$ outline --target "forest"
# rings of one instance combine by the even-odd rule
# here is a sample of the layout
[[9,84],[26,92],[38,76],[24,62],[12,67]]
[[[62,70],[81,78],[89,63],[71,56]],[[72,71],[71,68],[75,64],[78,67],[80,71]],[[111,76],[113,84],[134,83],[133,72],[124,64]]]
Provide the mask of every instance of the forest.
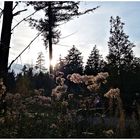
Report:
[[[89,55],[85,65],[84,65],[82,53],[74,44],[63,59],[60,55],[59,61],[55,66],[51,65],[51,62],[53,58],[53,44],[58,44],[62,32],[57,29],[60,25],[76,18],[90,13],[95,14],[94,11],[99,10],[100,6],[93,7],[80,12],[80,2],[72,1],[28,1],[22,2],[4,1],[4,9],[1,9],[0,17],[2,20],[0,47],[0,138],[140,138],[140,85],[140,58],[135,56],[133,49],[136,45],[129,40],[129,36],[124,31],[125,24],[120,16],[112,17],[111,15],[109,23],[110,27],[110,36],[108,39],[108,48],[109,52],[104,59],[98,48],[98,44],[94,44],[91,52]],[[49,69],[46,69],[45,64],[45,58],[42,52],[39,52],[35,66],[30,66],[24,65],[20,73],[16,74],[13,69],[11,72],[11,67],[14,63],[26,50],[39,35],[43,36],[44,45],[49,52],[49,61],[50,63]],[[12,31],[24,21],[26,21],[30,27],[35,29],[39,32],[37,35],[21,53],[17,56],[16,55],[13,61],[9,62],[9,53]],[[13,18],[33,7],[34,11],[24,18],[13,27],[12,24]],[[44,14],[44,18],[36,19],[33,15],[42,10]],[[17,11],[17,8],[20,4],[25,6],[27,8]]]

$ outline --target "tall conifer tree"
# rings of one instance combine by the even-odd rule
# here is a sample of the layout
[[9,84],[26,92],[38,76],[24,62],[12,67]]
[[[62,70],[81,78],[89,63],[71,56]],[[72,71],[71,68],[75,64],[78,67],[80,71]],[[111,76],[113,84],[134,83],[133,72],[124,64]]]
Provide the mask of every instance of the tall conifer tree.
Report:
[[[88,9],[84,11],[80,12],[79,9],[80,9],[79,6],[80,2],[68,1],[48,1],[50,2],[45,1],[43,2],[27,2],[27,4],[32,5],[34,5],[33,6],[35,10],[39,10],[42,9],[45,13],[45,14],[44,18],[37,19],[33,19],[33,17],[30,21],[31,25],[41,32],[44,38],[44,42],[46,47],[49,47],[49,55],[50,63],[52,60],[52,53],[53,51],[52,44],[54,44],[58,43],[61,33],[60,30],[57,29],[57,27],[71,20],[75,17],[77,17],[86,14],[90,12],[92,12],[98,8],[100,6],[98,6],[94,8]],[[52,69],[51,62],[50,64],[50,72],[51,74],[53,70]]]
[[82,58],[81,53],[74,45],[69,51],[68,55],[65,57],[65,63],[66,63],[64,67],[64,72],[66,75],[69,74],[76,73],[83,74],[83,56]]
[[121,22],[121,18],[118,16],[115,18],[111,17],[110,22],[111,27],[110,32],[111,36],[110,36],[108,44],[109,48],[109,53],[107,57],[108,63],[109,72],[111,77],[109,78],[111,79],[110,83],[113,83],[115,87],[116,86],[120,88],[122,93],[124,94],[126,91],[128,87],[129,84],[130,87],[130,80],[128,85],[128,80],[126,83],[126,77],[131,77],[132,75],[130,71],[133,63],[134,58],[135,58],[133,53],[133,49],[135,46],[134,44],[129,41],[129,36],[124,33],[124,29],[123,28],[124,24],[125,23]]
[[87,61],[87,63],[85,67],[85,74],[89,75],[93,75],[91,74],[95,75],[100,72],[104,70],[103,69],[105,65],[105,63],[102,57],[99,53],[99,51],[96,46],[96,44],[93,48],[93,50],[92,50],[90,55]]
[[44,56],[42,52],[39,52],[38,55],[36,63],[36,69],[37,67],[40,71],[41,72],[45,70],[45,65],[44,67],[45,63],[45,59]]
[[123,70],[127,71],[130,67],[133,61],[134,57],[132,48],[136,46],[128,40],[129,36],[125,34],[123,28],[124,24],[121,20],[119,16],[117,16],[115,20],[112,16],[110,20],[111,27],[110,32],[111,36],[110,36],[108,44],[109,48],[109,53],[107,57],[108,63],[110,66],[116,70],[118,75],[120,74],[121,70]]

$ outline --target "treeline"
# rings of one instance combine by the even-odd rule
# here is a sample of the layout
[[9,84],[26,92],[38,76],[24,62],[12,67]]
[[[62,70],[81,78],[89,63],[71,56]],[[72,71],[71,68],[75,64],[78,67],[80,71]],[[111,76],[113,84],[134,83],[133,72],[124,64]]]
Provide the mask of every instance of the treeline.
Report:
[[[60,59],[59,63],[55,66],[54,71],[53,70],[54,77],[48,73],[43,73],[41,69],[40,68],[40,73],[33,74],[33,68],[29,68],[28,70],[24,67],[21,74],[19,74],[15,77],[13,72],[8,74],[7,86],[9,91],[13,91],[14,90],[21,93],[26,91],[28,95],[33,89],[43,89],[45,90],[44,94],[48,94],[49,96],[51,93],[51,89],[58,83],[55,83],[55,75],[56,77],[58,71],[60,71],[64,73],[64,77],[66,78],[68,74],[77,73],[81,74],[82,75],[96,75],[100,72],[108,72],[110,76],[109,75],[107,86],[105,87],[110,88],[120,88],[122,98],[126,104],[127,106],[129,102],[131,106],[133,99],[135,98],[139,98],[135,96],[140,92],[139,82],[140,84],[140,58],[135,57],[134,53],[132,48],[136,46],[128,40],[129,36],[124,33],[123,29],[124,23],[122,23],[120,17],[117,16],[116,18],[111,17],[110,22],[111,27],[110,32],[110,37],[108,43],[109,50],[109,54],[106,56],[106,60],[105,61],[96,46],[96,44],[93,48],[89,56],[86,64],[84,68],[83,64],[83,60],[82,53],[74,46],[69,50],[68,54],[64,59]],[[77,93],[82,91],[80,86],[73,83],[68,82],[69,91]],[[105,90],[104,88],[103,91]]]
[[62,60],[60,60],[60,63],[56,66],[55,70],[64,72],[65,75],[75,73],[90,75],[97,75],[97,73],[102,72],[108,72],[110,76],[108,80],[108,87],[112,87],[116,88],[116,87],[120,88],[121,92],[121,95],[125,102],[129,103],[131,104],[133,99],[139,97],[135,97],[140,91],[139,82],[140,84],[140,58],[136,57],[133,52],[133,48],[136,46],[128,40],[129,36],[125,34],[123,29],[124,23],[120,21],[122,20],[118,16],[115,18],[111,17],[110,22],[111,27],[110,31],[110,35],[108,43],[109,53],[106,57],[105,61],[102,56],[96,46],[96,44],[93,48],[90,55],[89,56],[86,64],[84,68],[83,66],[83,62],[81,52],[74,46],[69,50],[69,54]]

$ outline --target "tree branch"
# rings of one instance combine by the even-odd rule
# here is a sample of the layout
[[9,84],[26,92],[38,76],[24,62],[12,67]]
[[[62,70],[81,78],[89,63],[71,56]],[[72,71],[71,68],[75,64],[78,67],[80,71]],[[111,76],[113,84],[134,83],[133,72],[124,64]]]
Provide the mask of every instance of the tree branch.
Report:
[[18,2],[14,2],[16,3],[14,7],[13,6],[13,10],[17,7],[19,3]]
[[24,10],[17,11],[17,12],[13,14],[13,16],[17,16],[18,15],[22,12],[27,11],[27,9],[22,9]]
[[64,39],[75,34],[76,33],[78,32],[76,31],[66,36],[62,37],[60,37],[60,39]]
[[[97,7],[90,9],[86,10],[83,12],[79,12],[77,15],[77,16],[83,15],[88,13],[91,12],[95,11],[96,9],[100,7],[101,6],[97,6]],[[76,15],[75,15],[75,16],[76,16]]]
[[20,21],[13,27],[11,31],[12,31],[20,24],[24,21],[26,21],[26,19],[27,19],[36,13],[38,11],[36,11],[26,17],[24,18]]
[[39,33],[38,33],[36,37],[29,43],[25,49],[23,49],[23,51],[13,60],[12,61],[8,67],[8,71],[10,69],[12,64],[26,51],[30,46],[41,34],[44,30],[43,30]]

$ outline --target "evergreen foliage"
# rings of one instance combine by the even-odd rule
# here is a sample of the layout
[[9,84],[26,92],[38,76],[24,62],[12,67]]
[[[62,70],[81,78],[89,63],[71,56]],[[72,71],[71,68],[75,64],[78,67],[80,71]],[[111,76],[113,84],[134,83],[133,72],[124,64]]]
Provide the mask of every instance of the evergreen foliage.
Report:
[[129,36],[124,33],[124,29],[123,28],[124,24],[121,20],[119,16],[118,16],[114,19],[112,16],[110,20],[111,27],[110,32],[111,36],[110,36],[108,44],[109,48],[109,53],[107,57],[108,63],[108,70],[110,74],[110,78],[109,82],[112,86],[119,87],[121,91],[121,95],[124,100],[124,104],[125,102],[126,104],[131,101],[132,101],[132,96],[133,98],[136,91],[136,90],[138,78],[136,78],[136,69],[139,69],[138,59],[134,56],[133,51],[133,47],[134,49],[135,45],[129,41]]
[[[53,55],[52,54],[53,50],[52,45],[58,43],[61,33],[61,32],[56,28],[62,24],[67,22],[71,20],[75,17],[86,14],[90,12],[92,12],[98,8],[98,5],[96,8],[88,9],[83,12],[79,12],[79,3],[81,2],[67,1],[48,1],[50,2],[45,1],[43,2],[27,2],[27,5],[32,5],[36,11],[42,9],[45,13],[45,14],[44,18],[37,19],[33,18],[32,18],[29,20],[32,27],[34,27],[40,32],[41,32],[44,38],[44,43],[47,48],[49,45],[49,58],[51,63]],[[53,69],[51,64],[50,62],[50,66],[49,70],[51,74],[53,71]]]
[[40,72],[45,70],[45,65],[44,67],[45,63],[45,60],[44,56],[42,52],[39,52],[38,55],[36,63],[36,68],[39,69]]
[[115,74],[120,74],[120,71],[123,70],[129,70],[130,67],[132,63],[134,58],[133,52],[132,48],[136,46],[128,40],[129,36],[125,34],[123,28],[124,24],[121,20],[119,16],[117,16],[115,20],[112,16],[110,20],[111,27],[110,32],[111,36],[110,36],[108,44],[109,48],[109,53],[107,57],[108,63],[112,68],[116,70],[117,73]]
[[100,72],[102,72],[105,65],[105,63],[102,57],[99,53],[99,51],[96,46],[96,44],[93,48],[93,50],[92,50],[90,55],[87,61],[87,63],[85,67],[85,72],[84,70],[85,74],[90,75],[95,75],[99,73]]
[[42,35],[44,36],[44,43],[46,47],[47,47],[49,39],[50,34],[49,30],[49,26],[51,26],[52,41],[54,45],[55,44],[58,43],[61,32],[56,28],[62,24],[67,22],[71,20],[75,17],[86,14],[90,12],[92,12],[98,8],[98,6],[94,8],[86,10],[82,12],[79,11],[79,6],[80,2],[70,1],[48,1],[50,2],[44,1],[30,1],[26,3],[28,4],[26,5],[31,5],[35,8],[33,9],[37,11],[41,9],[42,9],[45,15],[44,19],[42,18],[38,19],[34,18],[30,18],[30,20],[29,21],[31,26],[36,28],[39,31],[43,31]]
[[14,71],[10,71],[12,72],[8,72],[6,81],[5,82],[6,88],[7,86],[7,91],[11,92],[15,91],[16,85],[16,80]]
[[66,63],[64,67],[64,71],[65,75],[72,74],[72,73],[76,73],[83,74],[83,57],[81,56],[81,52],[74,46],[68,51],[69,53],[68,54],[65,58]]

